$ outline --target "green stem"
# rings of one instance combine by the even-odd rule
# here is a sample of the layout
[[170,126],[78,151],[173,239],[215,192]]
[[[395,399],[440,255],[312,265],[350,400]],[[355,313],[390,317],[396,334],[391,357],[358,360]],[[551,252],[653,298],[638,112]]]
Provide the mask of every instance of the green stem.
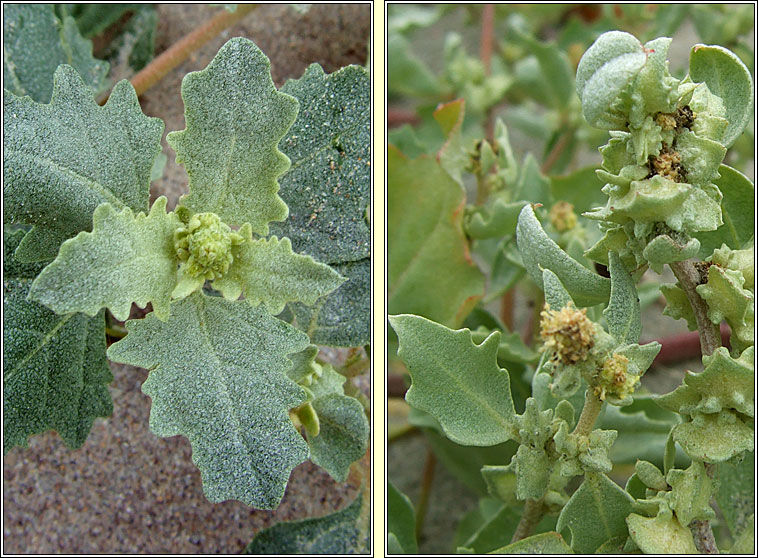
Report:
[[529,499],[525,501],[524,509],[520,520],[511,540],[512,544],[529,536],[541,519],[543,510],[543,498],[537,500]]
[[[241,21],[246,15],[259,6],[255,4],[238,4],[235,12],[230,12],[225,9],[201,26],[192,31],[154,59],[130,80],[138,96],[142,94],[158,82],[166,75],[189,57],[191,53],[199,49],[226,29]],[[100,104],[105,104],[107,97],[105,97]]]
[[592,431],[597,418],[602,408],[603,402],[595,393],[592,387],[588,387],[585,396],[585,403],[578,421],[573,433],[577,435],[588,436]]

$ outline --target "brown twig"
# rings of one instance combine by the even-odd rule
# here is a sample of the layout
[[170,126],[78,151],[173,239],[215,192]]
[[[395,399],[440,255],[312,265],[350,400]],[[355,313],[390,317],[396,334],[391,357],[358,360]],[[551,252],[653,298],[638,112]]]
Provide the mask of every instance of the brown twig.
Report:
[[700,283],[700,275],[691,260],[679,262],[674,262],[669,265],[683,290],[687,296],[691,306],[697,323],[701,349],[703,356],[711,355],[721,344],[721,336],[719,326],[712,323],[707,314],[707,305],[697,292],[696,288]]
[[511,540],[512,544],[529,536],[541,519],[543,510],[543,499],[534,500],[528,498],[525,502],[524,509],[520,520]]
[[573,136],[573,130],[570,129],[565,131],[551,149],[542,165],[540,170],[542,174],[548,174],[557,161],[570,140]]
[[514,318],[513,314],[514,310],[514,289],[513,287],[504,293],[501,299],[500,312],[500,316],[503,323],[508,329],[509,331],[513,331],[514,325]]
[[[223,31],[241,21],[245,16],[259,6],[255,4],[237,4],[236,10],[232,12],[225,10],[215,16],[208,21],[185,36],[154,59],[130,80],[138,96],[142,94],[154,85],[172,70],[189,57],[192,52],[196,51]],[[107,95],[100,103],[101,105],[108,101]]]

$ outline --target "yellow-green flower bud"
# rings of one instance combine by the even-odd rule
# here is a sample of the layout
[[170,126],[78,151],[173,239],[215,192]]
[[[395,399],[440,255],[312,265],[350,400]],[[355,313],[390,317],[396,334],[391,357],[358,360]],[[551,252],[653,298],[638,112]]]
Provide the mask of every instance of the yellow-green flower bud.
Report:
[[174,234],[174,244],[178,258],[183,264],[182,270],[186,275],[212,280],[222,277],[228,270],[233,260],[232,247],[243,242],[243,237],[234,232],[213,213],[202,213],[193,215],[185,225],[178,228]]

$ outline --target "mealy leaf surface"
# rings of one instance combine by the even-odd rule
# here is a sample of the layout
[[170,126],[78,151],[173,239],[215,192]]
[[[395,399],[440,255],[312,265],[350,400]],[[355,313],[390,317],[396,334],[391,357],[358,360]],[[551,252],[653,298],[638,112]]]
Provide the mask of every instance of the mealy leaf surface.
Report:
[[490,446],[512,439],[515,411],[511,395],[509,373],[497,365],[497,355],[500,333],[494,332],[478,346],[473,342],[470,331],[466,329],[455,331],[419,316],[399,315],[388,318],[401,343],[398,355],[407,365],[413,382],[406,394],[407,403],[430,414],[439,421],[446,435],[453,441],[461,445]]
[[312,64],[300,79],[287,81],[280,91],[298,99],[300,106],[297,119],[280,143],[281,150],[292,162],[290,170],[280,178],[281,196],[289,208],[289,217],[282,223],[271,223],[271,233],[290,238],[295,251],[309,254],[319,261],[330,264],[360,260],[370,256],[370,232],[366,216],[370,200],[371,168],[370,107],[370,79],[366,69],[358,66],[349,66],[327,75],[318,64]]
[[81,36],[74,19],[67,17],[57,19],[52,4],[8,4],[3,11],[3,25],[4,53],[3,68],[4,87],[18,96],[28,95],[36,102],[49,103],[53,89],[53,75],[60,64],[72,65],[95,95],[106,89],[109,64],[92,56],[92,43]]
[[330,555],[369,554],[369,541],[360,525],[363,499],[360,494],[351,504],[339,511],[322,517],[293,521],[283,521],[260,531],[253,540],[244,550],[244,554],[275,554],[279,555],[298,554],[323,554]]
[[65,241],[55,261],[45,268],[32,286],[31,298],[47,306],[58,313],[81,312],[93,316],[106,306],[118,320],[128,319],[132,302],[144,308],[151,301],[156,315],[164,321],[168,316],[171,293],[177,283],[177,260],[173,235],[179,219],[172,213],[166,213],[166,197],[160,197],[154,203],[148,216],[140,213],[135,216],[129,207],[118,212],[111,204],[103,204],[95,210],[93,232],[80,232],[75,238]]
[[119,82],[114,88],[107,103],[101,108],[94,100],[92,93],[72,67],[63,64],[55,73],[52,98],[49,105],[39,104],[27,97],[18,97],[10,93],[4,94],[4,164],[3,169],[4,223],[25,223],[34,225],[17,250],[16,257],[24,261],[41,261],[54,258],[62,241],[91,228],[94,209],[102,203],[108,202],[118,210],[128,207],[136,211],[147,211],[151,173],[154,161],[161,151],[162,120],[143,115],[132,85],[125,81]]
[[611,279],[611,287],[609,303],[603,314],[608,324],[609,331],[619,343],[638,343],[642,327],[640,313],[640,303],[633,278],[625,268],[617,252],[609,252],[609,268]]
[[91,319],[81,314],[56,315],[44,306],[26,299],[33,279],[45,264],[24,264],[14,259],[13,252],[23,236],[23,230],[4,234],[3,369],[3,426],[4,452],[15,446],[26,446],[28,437],[51,429],[56,430],[67,445],[72,448],[80,447],[86,439],[95,418],[109,416],[114,408],[106,385],[113,379],[105,355],[105,321],[103,311]]
[[305,350],[308,345],[307,336],[268,314],[263,308],[197,293],[172,304],[170,320],[161,322],[151,314],[144,319],[127,322],[128,336],[109,348],[108,355],[111,360],[148,368],[151,372],[142,390],[153,399],[149,426],[155,434],[162,437],[185,435],[193,446],[192,459],[201,471],[205,495],[211,502],[236,499],[256,508],[273,509],[279,504],[292,468],[308,458],[308,446],[289,420],[288,411],[306,402],[305,392],[285,375],[292,364],[286,355]]
[[289,238],[250,239],[240,245],[233,262],[226,274],[213,282],[213,287],[221,292],[228,299],[235,300],[244,291],[246,300],[253,304],[263,303],[272,314],[279,314],[287,302],[303,302],[309,305],[314,304],[318,298],[331,292],[342,284],[344,279],[329,266],[315,261],[310,256],[293,253]]
[[250,223],[254,232],[261,235],[268,235],[268,222],[285,220],[288,208],[277,193],[279,189],[277,178],[289,168],[289,159],[276,147],[295,120],[298,104],[295,99],[276,90],[271,77],[269,60],[257,46],[248,39],[237,37],[226,42],[205,70],[187,74],[182,81],[182,96],[185,106],[186,130],[168,133],[167,141],[177,153],[176,161],[185,165],[189,178],[190,193],[182,197],[182,204],[197,212],[214,212],[229,226]]

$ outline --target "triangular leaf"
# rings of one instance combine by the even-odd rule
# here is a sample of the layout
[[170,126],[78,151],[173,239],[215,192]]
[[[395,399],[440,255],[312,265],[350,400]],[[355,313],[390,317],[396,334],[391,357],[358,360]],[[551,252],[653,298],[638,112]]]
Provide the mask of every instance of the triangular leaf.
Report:
[[163,320],[167,319],[171,294],[177,283],[177,260],[173,235],[179,220],[171,213],[166,213],[166,197],[160,197],[154,204],[148,216],[140,213],[135,216],[129,207],[119,211],[107,203],[98,207],[93,216],[93,232],[83,232],[63,244],[55,261],[46,267],[34,283],[30,295],[33,300],[44,304],[58,313],[81,312],[93,316],[106,306],[118,320],[127,320],[133,302],[144,308],[151,301],[156,315]]
[[318,298],[327,294],[340,286],[344,279],[329,266],[315,261],[309,256],[293,253],[289,238],[278,239],[274,237],[254,240],[249,235],[247,241],[239,246],[228,272],[213,282],[213,287],[222,293],[228,299],[235,300],[244,292],[246,300],[255,305],[263,302],[268,310],[274,315],[282,311],[286,303],[301,301],[309,305],[314,304]]
[[628,532],[625,519],[632,511],[633,498],[603,473],[587,473],[583,483],[571,497],[561,511],[555,531],[561,532],[567,527],[571,532],[571,547],[577,554],[589,554],[594,552],[599,546],[612,537],[624,535]]
[[28,95],[35,101],[49,104],[53,88],[53,76],[60,63],[73,66],[95,96],[105,89],[109,63],[95,59],[92,55],[92,43],[81,36],[73,19],[69,17],[62,18],[63,24],[55,15],[53,6],[49,4],[8,4],[3,11],[3,26],[4,54],[3,69],[4,87],[18,96]]
[[294,313],[299,328],[306,332],[314,343],[331,346],[352,347],[368,344],[371,339],[370,319],[371,315],[371,258],[362,260],[330,265],[332,269],[347,279],[340,287],[311,306],[300,303],[289,304],[288,308]]
[[317,436],[308,435],[307,439],[311,455],[311,461],[324,469],[338,482],[344,482],[348,476],[350,465],[364,455],[368,447],[369,425],[364,409],[360,402],[352,397],[339,394],[330,394],[314,399],[312,405],[319,418],[320,430]]
[[277,555],[310,554],[342,555],[349,554],[369,554],[369,541],[365,530],[361,527],[363,496],[359,495],[351,504],[339,511],[322,517],[293,521],[284,521],[258,532],[254,539],[244,550],[243,554],[273,554]]
[[285,220],[288,208],[276,192],[280,189],[276,179],[289,168],[289,159],[277,149],[277,145],[294,121],[297,113],[297,100],[277,91],[271,78],[269,60],[254,43],[247,39],[238,37],[228,40],[205,70],[187,74],[182,81],[182,96],[185,106],[186,130],[168,133],[167,141],[177,153],[176,161],[185,165],[190,181],[190,193],[182,198],[182,204],[197,212],[213,212],[230,225],[249,223],[257,234],[268,235],[268,222]]
[[103,311],[91,319],[81,314],[57,315],[41,305],[26,299],[33,279],[43,264],[20,264],[13,256],[13,252],[23,236],[23,230],[4,234],[3,373],[4,377],[3,423],[4,453],[14,446],[26,446],[28,437],[51,429],[56,430],[68,447],[78,448],[86,441],[95,417],[107,417],[114,411],[107,385],[113,379],[105,355],[105,321]]
[[285,375],[291,364],[286,355],[304,350],[308,345],[307,337],[287,324],[269,315],[260,307],[196,293],[172,305],[170,319],[163,323],[151,314],[144,319],[127,322],[128,336],[109,348],[108,355],[111,360],[151,369],[142,391],[152,398],[150,425],[152,432],[161,437],[185,435],[191,443],[193,460],[201,471],[205,495],[213,503],[234,498],[257,508],[272,509],[279,504],[292,468],[308,457],[307,445],[292,425],[287,412],[305,402],[305,392]]
[[290,209],[285,223],[271,223],[271,233],[290,238],[295,251],[305,253],[324,263],[337,263],[359,260],[370,256],[370,232],[365,214],[370,203],[371,142],[370,137],[370,81],[368,72],[360,66],[349,66],[327,76],[318,64],[312,64],[300,80],[289,80],[280,90],[298,99],[300,106],[297,119],[280,143],[281,150],[293,161],[290,169],[280,180],[282,197]]
[[119,210],[128,207],[136,211],[147,211],[151,173],[154,161],[161,150],[160,141],[164,124],[159,118],[149,118],[142,113],[133,87],[126,81],[119,82],[114,88],[105,106],[101,107],[93,100],[92,93],[72,67],[63,65],[55,73],[52,99],[50,105],[40,105],[25,97],[21,98],[8,94],[4,95],[4,222],[21,222],[35,225],[17,250],[16,256],[25,261],[40,261],[54,258],[62,241],[81,231],[90,229],[95,208],[106,201]]
[[463,445],[491,446],[512,439],[515,414],[510,388],[509,373],[497,365],[497,355],[500,333],[495,331],[479,346],[473,342],[470,331],[466,329],[455,331],[421,317],[410,315],[399,315],[388,318],[400,340],[398,355],[407,364],[413,382],[405,396],[409,404],[433,415],[440,423],[449,439]]

